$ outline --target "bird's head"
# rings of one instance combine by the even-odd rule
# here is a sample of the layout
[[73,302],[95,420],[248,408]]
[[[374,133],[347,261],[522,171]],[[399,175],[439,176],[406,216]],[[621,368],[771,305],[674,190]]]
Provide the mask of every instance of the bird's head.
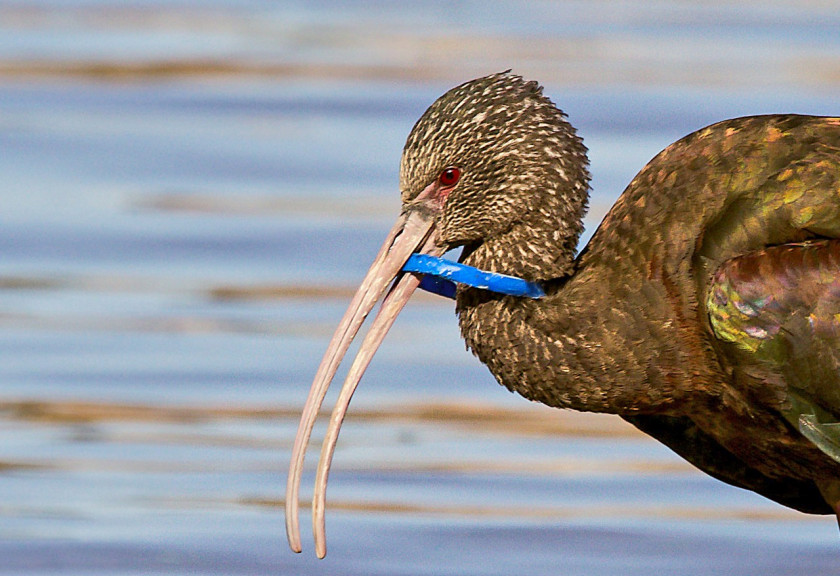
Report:
[[475,266],[532,280],[555,278],[569,272],[581,227],[588,190],[586,150],[561,111],[544,95],[539,85],[508,73],[499,73],[467,82],[442,95],[418,120],[407,139],[401,162],[400,184],[403,206],[398,218],[339,325],[318,370],[303,411],[293,451],[286,497],[286,525],[291,548],[299,552],[298,495],[306,446],[326,391],[343,357],[369,312],[382,295],[388,291],[342,386],[327,431],[316,476],[313,517],[317,555],[325,555],[324,510],[327,475],[340,426],[357,383],[390,326],[419,283],[418,276],[401,270],[413,252],[437,256],[454,247],[465,246],[462,257]]
[[[416,123],[407,139],[403,152],[400,173],[400,187],[404,211],[421,210],[432,218],[437,244],[445,249],[491,241],[525,226],[551,229],[555,246],[561,237],[568,240],[572,251],[582,228],[581,221],[588,191],[586,150],[562,112],[544,94],[539,84],[508,73],[500,73],[473,80],[452,89],[432,104]],[[552,266],[534,262],[534,267],[542,264],[543,270],[530,270],[530,275],[548,277],[559,273]],[[531,238],[517,238],[521,244]],[[507,270],[519,274],[525,270]]]

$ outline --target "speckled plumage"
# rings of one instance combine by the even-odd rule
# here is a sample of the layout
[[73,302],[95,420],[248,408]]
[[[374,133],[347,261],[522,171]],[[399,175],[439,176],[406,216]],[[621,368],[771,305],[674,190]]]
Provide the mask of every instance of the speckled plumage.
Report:
[[694,132],[663,150],[630,183],[582,253],[574,256],[588,189],[585,150],[569,124],[534,84],[503,73],[467,83],[442,96],[418,122],[406,144],[400,179],[406,204],[448,165],[460,166],[466,176],[447,196],[437,217],[446,246],[465,245],[462,261],[477,267],[546,282],[548,297],[537,302],[460,287],[456,305],[465,342],[504,386],[532,400],[558,407],[619,414],[711,475],[803,511],[830,514],[840,502],[840,433],[832,425],[840,416],[840,119],[785,115],[749,117],[725,121]]
[[456,308],[464,341],[503,386],[529,399],[556,407],[618,414],[712,476],[804,512],[840,515],[840,119],[789,115],[756,116],[729,120],[701,129],[670,145],[647,164],[627,187],[582,252],[575,254],[587,205],[589,178],[585,147],[566,118],[534,83],[504,72],[470,81],[444,94],[420,118],[407,139],[399,172],[403,207],[336,330],[313,380],[294,442],[286,493],[286,525],[290,548],[300,552],[299,491],[307,445],[330,384],[359,329],[379,298],[383,299],[337,397],[323,441],[312,504],[316,554],[327,554],[324,516],[327,480],[338,434],[352,396],[377,347],[421,280],[415,274],[400,272],[414,253],[435,257],[461,245],[464,264],[541,283],[547,296],[536,301],[463,286],[456,291]]

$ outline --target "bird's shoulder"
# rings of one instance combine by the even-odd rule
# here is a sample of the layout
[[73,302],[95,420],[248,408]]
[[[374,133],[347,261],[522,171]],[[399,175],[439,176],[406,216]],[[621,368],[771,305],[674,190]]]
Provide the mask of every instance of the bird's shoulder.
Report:
[[666,275],[682,283],[691,280],[696,286],[691,292],[703,294],[714,271],[726,260],[764,247],[818,237],[840,237],[840,118],[787,115],[769,115],[738,118],[719,122],[685,136],[660,152],[635,176],[603,220],[578,260],[579,270],[595,267],[598,275],[621,276],[641,282],[650,277]]

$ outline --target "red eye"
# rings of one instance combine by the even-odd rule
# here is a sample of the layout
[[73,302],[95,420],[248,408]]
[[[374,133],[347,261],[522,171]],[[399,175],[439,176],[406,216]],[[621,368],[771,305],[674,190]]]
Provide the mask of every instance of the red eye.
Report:
[[439,183],[444,187],[450,187],[455,185],[459,181],[461,173],[460,169],[456,167],[450,167],[445,169],[440,173],[439,178]]

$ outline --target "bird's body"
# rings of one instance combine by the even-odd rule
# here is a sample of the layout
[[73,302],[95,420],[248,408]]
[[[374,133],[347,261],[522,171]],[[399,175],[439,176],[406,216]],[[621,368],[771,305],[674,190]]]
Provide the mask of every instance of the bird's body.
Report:
[[[620,414],[714,476],[807,512],[831,512],[814,483],[840,479],[840,464],[799,432],[798,416],[791,418],[791,392],[831,413],[840,410],[840,322],[840,240],[814,241],[818,238],[840,238],[840,120],[797,116],[763,116],[725,121],[689,135],[662,152],[641,171],[612,208],[567,277],[555,281],[545,300],[524,300],[465,289],[458,298],[461,329],[468,344],[506,387],[550,406]],[[466,263],[506,272],[503,259],[466,257]]]
[[[573,129],[536,84],[506,73],[473,80],[446,93],[419,119],[407,141],[401,167],[403,213],[340,326],[313,385],[296,444],[287,500],[296,504],[302,454],[322,398],[348,343],[372,306],[367,292],[383,290],[412,251],[436,255],[460,245],[464,264],[541,283],[547,295],[541,299],[522,298],[459,286],[456,307],[464,341],[506,388],[553,407],[618,414],[712,476],[805,512],[831,514],[840,511],[840,370],[840,119],[790,115],[756,116],[725,121],[690,134],[659,153],[630,183],[579,256],[574,254],[588,197],[587,152]],[[332,449],[347,402],[371,355],[418,281],[403,274],[389,293],[342,391],[325,446],[316,491],[316,542],[323,537],[323,493]],[[291,544],[296,549],[296,509],[286,514]]]

